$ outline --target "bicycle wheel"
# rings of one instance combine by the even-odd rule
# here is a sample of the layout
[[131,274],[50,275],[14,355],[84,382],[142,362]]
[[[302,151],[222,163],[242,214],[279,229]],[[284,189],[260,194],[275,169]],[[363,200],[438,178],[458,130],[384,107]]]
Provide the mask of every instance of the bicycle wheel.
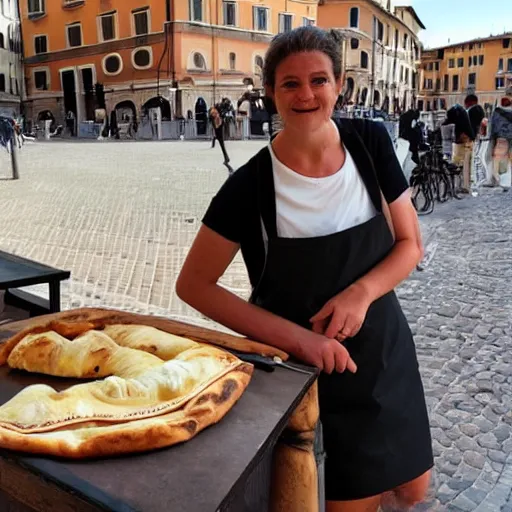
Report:
[[420,214],[427,214],[433,212],[433,202],[429,186],[427,183],[424,182],[420,183],[416,183],[412,189],[411,198],[413,204],[416,210]]
[[438,189],[438,193],[437,197],[438,201],[443,202],[447,201],[451,194],[451,187],[449,178],[444,172],[440,172],[437,177],[438,183],[437,185]]

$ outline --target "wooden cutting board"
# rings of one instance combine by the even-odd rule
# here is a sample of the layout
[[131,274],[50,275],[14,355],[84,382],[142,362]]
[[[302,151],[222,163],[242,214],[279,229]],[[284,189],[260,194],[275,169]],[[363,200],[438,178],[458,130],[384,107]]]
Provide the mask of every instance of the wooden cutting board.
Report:
[[29,332],[44,332],[50,330],[56,330],[65,336],[73,337],[90,329],[101,329],[107,325],[118,324],[132,324],[147,325],[172,334],[189,338],[198,342],[211,344],[223,348],[270,357],[278,356],[284,361],[288,359],[288,354],[274,347],[242,337],[161,317],[137,314],[118,310],[98,308],[80,308],[36,317],[25,320],[10,323],[0,326],[0,365],[4,364],[13,346]]

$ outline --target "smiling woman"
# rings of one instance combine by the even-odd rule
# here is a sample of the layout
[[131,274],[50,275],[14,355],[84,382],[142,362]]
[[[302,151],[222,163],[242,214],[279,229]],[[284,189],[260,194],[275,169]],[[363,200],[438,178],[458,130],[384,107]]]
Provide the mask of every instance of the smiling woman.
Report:
[[[322,371],[318,381],[320,413],[327,456],[325,477],[328,512],[375,512],[382,502],[408,508],[424,498],[433,461],[427,412],[412,335],[393,289],[415,268],[422,255],[416,214],[410,202],[408,187],[385,127],[380,124],[361,120],[332,120],[333,110],[343,86],[340,42],[337,33],[308,26],[275,36],[264,60],[263,77],[266,95],[274,103],[285,126],[268,145],[229,178],[211,202],[178,280],[177,293],[185,301],[204,314],[238,332],[276,346]],[[254,289],[248,303],[217,284],[240,248]]]

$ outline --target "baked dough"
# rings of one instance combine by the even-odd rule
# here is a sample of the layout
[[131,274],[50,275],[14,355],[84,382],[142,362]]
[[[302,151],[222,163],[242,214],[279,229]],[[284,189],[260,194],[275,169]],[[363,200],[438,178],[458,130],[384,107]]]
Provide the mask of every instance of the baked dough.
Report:
[[164,332],[150,326],[140,325],[123,325],[118,324],[106,326],[103,332],[106,334],[120,346],[141,350],[151,353],[164,360],[169,360],[175,357],[182,352],[199,345],[198,343],[187,338]]
[[14,368],[64,377],[106,377],[102,379],[72,386],[60,392],[45,384],[29,385],[0,408],[0,447],[57,456],[80,458],[145,451],[187,440],[209,425],[220,420],[239,398],[249,383],[253,367],[226,351],[142,325],[119,325],[107,326],[103,331],[88,329],[81,335],[71,328],[75,339],[69,339],[53,331],[26,335],[12,347],[7,363]]
[[101,331],[91,330],[71,341],[53,331],[39,334],[28,335],[19,342],[8,357],[8,365],[13,368],[61,377],[78,378],[85,378],[106,377],[112,375],[123,377],[131,377],[144,372],[147,369],[161,364],[162,360],[155,356],[147,353],[119,346],[108,336]]

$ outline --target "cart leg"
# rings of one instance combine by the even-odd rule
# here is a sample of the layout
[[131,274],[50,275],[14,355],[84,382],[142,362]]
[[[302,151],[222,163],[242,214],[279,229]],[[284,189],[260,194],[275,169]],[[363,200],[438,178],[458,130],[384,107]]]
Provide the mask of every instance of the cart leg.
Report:
[[314,451],[315,430],[319,417],[317,383],[315,382],[292,415],[286,428],[276,446],[274,452],[270,512],[319,512],[319,502],[318,474]]
[[50,313],[60,312],[60,281],[56,280],[54,281],[50,281],[49,286],[50,309]]

